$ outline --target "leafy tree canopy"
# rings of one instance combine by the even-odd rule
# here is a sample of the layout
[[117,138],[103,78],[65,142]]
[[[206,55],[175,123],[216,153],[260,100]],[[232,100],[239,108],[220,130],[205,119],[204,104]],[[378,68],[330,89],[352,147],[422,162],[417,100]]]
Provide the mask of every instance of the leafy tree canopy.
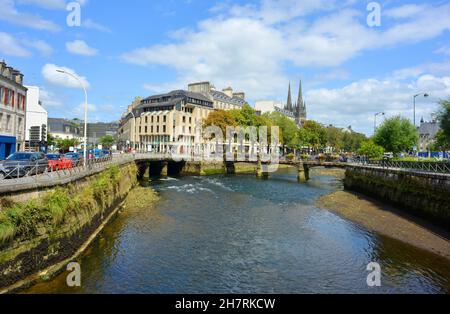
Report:
[[376,133],[374,137],[374,142],[378,145],[383,147],[386,151],[391,152],[398,155],[399,153],[404,152],[411,151],[413,147],[417,145],[419,140],[419,135],[417,130],[415,126],[407,119],[398,116],[386,120],[379,128]]

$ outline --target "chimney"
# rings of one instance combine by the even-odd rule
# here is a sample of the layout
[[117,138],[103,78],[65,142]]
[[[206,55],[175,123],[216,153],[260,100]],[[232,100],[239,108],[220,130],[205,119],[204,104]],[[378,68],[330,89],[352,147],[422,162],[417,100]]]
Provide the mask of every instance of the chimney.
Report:
[[239,98],[245,100],[245,93],[243,92],[236,92],[238,93],[233,93],[233,97],[235,98]]
[[0,75],[3,75],[3,72],[6,66],[6,64],[4,60],[0,61]]
[[227,87],[229,88],[226,88],[222,90],[228,97],[232,98],[233,96],[233,89],[231,87]]

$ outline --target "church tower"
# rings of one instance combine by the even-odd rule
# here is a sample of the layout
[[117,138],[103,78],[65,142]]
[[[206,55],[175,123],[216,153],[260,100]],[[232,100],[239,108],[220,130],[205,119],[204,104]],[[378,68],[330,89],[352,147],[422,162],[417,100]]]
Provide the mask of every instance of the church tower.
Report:
[[292,111],[293,110],[292,101],[291,90],[291,86],[289,82],[289,88],[288,95],[287,104],[285,109],[288,111]]
[[306,103],[303,98],[302,83],[302,82],[300,79],[299,91],[296,109],[295,115],[296,117],[296,123],[300,126],[307,118],[307,114]]

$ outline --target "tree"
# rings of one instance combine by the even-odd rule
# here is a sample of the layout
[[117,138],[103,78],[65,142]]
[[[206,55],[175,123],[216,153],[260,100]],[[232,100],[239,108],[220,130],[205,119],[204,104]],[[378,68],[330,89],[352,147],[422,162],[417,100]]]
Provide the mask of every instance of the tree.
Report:
[[60,150],[64,152],[68,152],[70,149],[70,148],[78,146],[80,143],[81,142],[77,139],[58,139],[56,145]]
[[282,144],[291,149],[301,148],[300,147],[298,132],[299,130],[295,122],[284,115],[278,112],[273,112],[271,113],[267,113],[262,116],[266,118],[270,121],[272,125],[279,127],[280,131],[280,140]]
[[440,122],[440,126],[442,130],[441,139],[442,143],[450,143],[450,101],[446,100],[448,101],[442,101],[440,102],[441,108],[437,115],[438,119]]
[[367,141],[367,137],[363,134],[355,132],[344,132],[343,139],[343,147],[344,151],[349,152],[356,152],[360,149],[362,142]]
[[326,128],[327,144],[328,146],[333,148],[334,151],[341,151],[343,148],[344,144],[343,140],[344,138],[344,132],[340,129],[331,125]]
[[326,146],[327,136],[326,131],[323,126],[318,123],[314,121],[308,120],[310,121],[305,121],[302,127],[298,133],[300,145],[303,147],[308,147],[316,149],[319,149]]
[[114,137],[110,135],[106,135],[106,136],[101,137],[99,141],[101,145],[105,148],[110,149],[113,145],[115,142],[115,141]]
[[211,112],[206,119],[205,119],[203,124],[205,128],[211,126],[215,126],[220,128],[224,137],[226,136],[226,130],[228,126],[237,126],[238,124],[235,117],[231,111],[220,110],[216,110],[216,111]]
[[386,120],[379,128],[376,133],[374,137],[374,141],[377,145],[382,146],[385,150],[393,153],[397,155],[402,152],[412,151],[413,147],[417,145],[419,140],[419,136],[417,128],[407,119],[402,118],[398,116]]
[[367,157],[371,159],[378,159],[382,157],[383,157],[384,152],[384,148],[376,144],[375,144],[373,140],[367,140],[363,142],[362,142],[359,150],[359,154]]
[[47,134],[47,145],[50,146],[55,146],[56,144],[56,139],[52,134],[48,133]]

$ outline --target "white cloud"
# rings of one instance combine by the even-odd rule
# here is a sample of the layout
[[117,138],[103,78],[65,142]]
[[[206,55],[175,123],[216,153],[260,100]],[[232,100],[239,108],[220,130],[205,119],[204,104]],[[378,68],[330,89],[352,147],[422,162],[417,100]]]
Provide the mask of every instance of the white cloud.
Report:
[[111,33],[111,29],[106,26],[105,26],[90,19],[86,19],[82,21],[82,25],[81,26],[85,28],[99,31],[107,33]]
[[45,8],[46,9],[57,9],[62,10],[66,8],[66,1],[64,0],[17,0],[18,5],[19,4],[29,4],[34,5]]
[[41,55],[45,57],[49,57],[53,53],[53,49],[49,44],[42,40],[29,40],[23,42],[24,44],[37,50],[41,53]]
[[0,15],[0,20],[2,20],[12,24],[31,28],[41,30],[45,30],[54,32],[60,30],[60,27],[53,22],[48,20],[46,20],[37,15],[18,11],[15,6],[13,0],[0,0],[0,8],[2,9]]
[[[437,6],[423,6],[420,14],[416,16],[417,7],[406,7],[392,8],[388,18],[392,23],[381,29],[370,28],[365,24],[367,11],[363,10],[353,10],[349,6],[356,2],[351,0],[344,3],[336,1],[326,1],[262,0],[259,5],[230,6],[214,18],[199,22],[195,30],[180,29],[171,33],[172,43],[145,47],[133,50],[123,54],[122,59],[126,62],[144,66],[153,65],[162,65],[175,69],[178,74],[176,81],[165,85],[184,84],[190,81],[213,80],[217,87],[229,85],[246,91],[253,99],[271,96],[284,89],[288,81],[283,67],[287,64],[292,64],[297,67],[337,67],[354,57],[366,51],[421,41],[434,38],[450,28],[450,3]],[[312,14],[318,11],[323,13],[319,18]],[[148,82],[147,87],[155,88],[154,84]]]
[[422,13],[425,10],[429,8],[429,6],[427,5],[409,4],[397,7],[391,9],[383,10],[383,15],[392,18],[400,19],[409,18],[415,16]]
[[[84,119],[85,109],[85,103],[81,103],[81,104],[74,108],[72,112],[74,116],[78,117],[79,118]],[[91,114],[97,112],[97,106],[93,104],[88,103],[88,121],[93,119],[89,119],[89,115],[93,115]]]
[[308,91],[306,95],[306,100],[312,100],[308,104],[309,117],[324,123],[335,124],[342,127],[352,125],[354,129],[369,134],[373,132],[374,113],[383,111],[389,116],[399,115],[413,119],[413,95],[422,92],[430,93],[430,98],[417,98],[417,120],[421,118],[430,119],[432,114],[437,110],[437,102],[441,99],[447,99],[450,94],[450,76],[444,76],[440,77],[429,74],[420,76],[412,82],[404,82],[389,78],[379,80],[375,79],[367,79],[356,81],[341,88],[331,89],[322,88]]
[[435,51],[436,53],[445,55],[450,56],[450,46],[444,46]]
[[79,75],[72,69],[65,67],[59,66],[52,64],[46,64],[42,69],[42,75],[45,80],[55,85],[61,86],[69,88],[81,88],[79,82],[74,78],[66,74],[57,72],[58,69],[65,71],[79,78],[84,86],[88,89],[90,85],[86,78]]
[[66,47],[67,51],[73,54],[76,54],[86,56],[94,56],[98,54],[98,50],[91,47],[84,41],[80,40],[74,40],[76,41],[68,42],[66,43]]
[[20,42],[10,35],[6,33],[2,32],[0,32],[0,52],[6,55],[14,56],[19,57],[27,57],[31,55],[31,53],[22,46]]
[[40,87],[40,99],[44,108],[58,108],[62,106],[63,105],[63,101],[57,96],[57,94],[43,87]]

